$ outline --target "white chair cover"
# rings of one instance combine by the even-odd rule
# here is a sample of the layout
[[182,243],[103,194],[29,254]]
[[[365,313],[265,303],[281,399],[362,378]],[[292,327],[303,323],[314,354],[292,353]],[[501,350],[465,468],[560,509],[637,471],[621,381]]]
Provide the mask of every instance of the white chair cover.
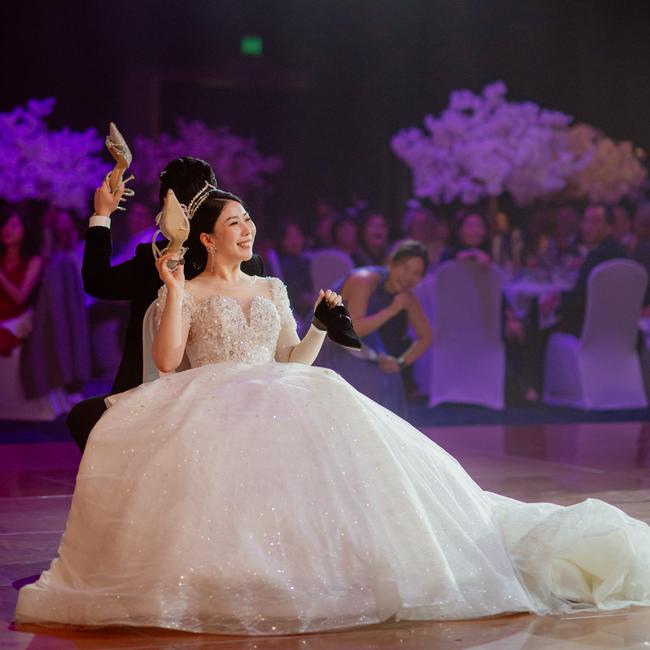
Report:
[[[143,383],[147,383],[167,374],[172,374],[159,371],[154,362],[152,355],[152,345],[156,327],[154,320],[155,300],[146,310],[143,320]],[[185,354],[180,366],[174,372],[179,372],[190,368],[190,362]]]
[[435,317],[432,323],[433,335],[429,388],[429,405],[433,406],[445,402],[475,404],[497,409],[504,409],[505,350],[501,334],[501,274],[497,268],[486,269],[473,262],[452,262],[443,263],[436,272],[431,284],[435,309]]
[[[0,357],[0,381],[2,385],[0,392],[0,420],[52,421],[66,409],[67,404],[60,405],[61,398],[65,395],[61,390],[54,391],[49,395],[34,399],[26,399],[24,392],[20,374],[20,358],[22,346],[18,345],[7,357]],[[28,310],[16,318],[0,323],[2,327],[8,330],[21,339],[27,337],[31,331],[32,321],[32,312]]]
[[312,285],[316,294],[321,289],[325,290],[333,288],[342,278],[354,268],[354,264],[351,258],[346,254],[341,251],[333,249],[324,249],[326,250],[315,251],[309,254]]
[[593,270],[588,279],[585,317],[582,336],[578,338],[569,334],[556,332],[551,335],[546,353],[544,380],[544,401],[550,404],[566,405],[590,410],[634,408],[644,408],[648,405],[644,388],[639,357],[636,350],[637,331],[648,277],[647,271],[638,263],[621,259],[602,263]]

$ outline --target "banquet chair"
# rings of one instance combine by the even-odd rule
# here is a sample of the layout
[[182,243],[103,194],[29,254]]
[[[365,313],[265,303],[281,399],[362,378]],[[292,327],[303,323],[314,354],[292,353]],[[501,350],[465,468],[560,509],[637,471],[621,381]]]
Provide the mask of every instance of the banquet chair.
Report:
[[159,371],[154,362],[152,355],[152,345],[156,327],[155,326],[154,316],[156,301],[153,301],[146,311],[143,320],[142,338],[143,342],[143,383],[148,383],[165,375],[189,369],[191,367],[187,355],[184,355],[180,366],[174,371],[167,373]]
[[588,279],[584,326],[580,337],[556,331],[550,336],[546,353],[543,396],[546,403],[592,410],[635,408],[645,408],[648,404],[645,393],[639,357],[636,348],[637,331],[648,278],[647,271],[635,261],[619,259],[602,263],[591,272]]
[[484,269],[474,262],[462,261],[451,261],[441,265],[434,275],[431,289],[433,293],[432,300],[435,305],[435,315],[432,325],[433,333],[429,385],[429,407],[445,402],[474,404],[500,410],[504,408],[505,350],[501,335],[501,274],[497,268]]
[[[21,377],[21,356],[23,349],[23,342],[16,347],[5,357],[0,356],[0,380],[2,387],[0,394],[0,420],[14,420],[49,421],[54,420],[61,411],[57,406],[57,402],[53,395],[31,398],[26,396]],[[1,323],[2,327],[10,331],[19,338],[25,338],[31,328],[32,312],[28,311],[16,318]]]
[[309,253],[312,286],[317,293],[321,288],[325,290],[332,288],[355,266],[352,260],[347,254],[333,248],[315,251]]

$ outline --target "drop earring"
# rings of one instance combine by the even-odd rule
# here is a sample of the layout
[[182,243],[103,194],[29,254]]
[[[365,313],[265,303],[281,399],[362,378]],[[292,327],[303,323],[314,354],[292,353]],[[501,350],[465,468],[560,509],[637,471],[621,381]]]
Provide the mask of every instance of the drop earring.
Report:
[[210,273],[214,275],[215,263],[215,254],[214,245],[210,245],[209,250],[210,248]]

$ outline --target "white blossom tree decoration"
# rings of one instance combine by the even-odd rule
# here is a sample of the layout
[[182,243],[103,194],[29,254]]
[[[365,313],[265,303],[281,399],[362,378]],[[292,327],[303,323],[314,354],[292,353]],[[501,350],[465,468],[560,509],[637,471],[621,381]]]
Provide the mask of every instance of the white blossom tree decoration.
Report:
[[157,192],[160,171],[174,158],[182,156],[191,156],[203,159],[213,167],[219,186],[232,192],[245,194],[255,188],[265,187],[266,175],[274,173],[282,167],[281,157],[274,155],[264,155],[258,151],[254,138],[244,138],[230,132],[229,127],[211,128],[199,121],[187,121],[180,119],[177,123],[177,138],[164,133],[157,138],[137,137],[134,142],[134,171],[139,181],[152,187],[152,191]]
[[56,131],[49,130],[45,120],[54,110],[55,100],[51,98],[42,100],[31,99],[25,107],[18,107],[7,113],[0,114],[0,197],[8,201],[17,202],[28,199],[40,199],[61,207],[85,211],[89,210],[91,193],[105,175],[110,167],[100,156],[104,141],[93,128],[79,133],[66,128]]
[[412,128],[401,131],[392,138],[392,149],[412,169],[414,196],[431,199],[435,204],[457,201],[470,205],[484,198],[510,193],[517,203],[523,205],[560,191],[566,186],[568,177],[590,161],[591,152],[579,152],[569,147],[564,135],[573,118],[560,112],[543,109],[531,102],[507,102],[507,88],[501,81],[485,86],[480,96],[466,89],[451,93],[449,105],[439,117],[427,116],[424,120],[425,130]]

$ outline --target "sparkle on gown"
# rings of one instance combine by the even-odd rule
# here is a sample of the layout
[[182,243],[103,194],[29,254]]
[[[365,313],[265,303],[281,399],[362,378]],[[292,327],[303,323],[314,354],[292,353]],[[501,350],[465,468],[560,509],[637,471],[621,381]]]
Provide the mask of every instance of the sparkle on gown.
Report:
[[[450,620],[520,611],[565,612],[577,607],[607,609],[650,603],[650,528],[606,503],[592,499],[567,508],[549,504],[526,504],[481,490],[455,459],[402,419],[355,390],[332,370],[274,361],[288,340],[295,340],[295,325],[283,283],[271,278],[268,295],[257,295],[244,310],[234,297],[214,296],[198,303],[186,290],[181,311],[189,329],[187,350],[192,369],[163,377],[119,396],[92,431],[80,468],[59,556],[37,582],[21,589],[15,618],[21,622],[84,625],[139,625],[228,634],[281,634],[324,630],[380,622],[389,618]],[[162,289],[157,302],[160,316],[166,298]]]

